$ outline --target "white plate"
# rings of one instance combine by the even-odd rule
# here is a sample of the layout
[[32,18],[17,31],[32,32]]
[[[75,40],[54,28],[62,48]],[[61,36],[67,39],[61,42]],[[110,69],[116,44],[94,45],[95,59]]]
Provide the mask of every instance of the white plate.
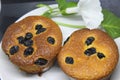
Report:
[[[4,53],[1,48],[0,46],[0,80],[69,80],[68,75],[67,77],[61,69],[60,69],[58,65],[54,65],[51,69],[46,72],[41,75],[43,76],[38,76],[37,74],[33,75],[27,74],[26,73],[19,70],[18,67],[17,67],[10,62],[8,58]],[[72,24],[72,23],[74,24],[83,25],[84,23],[81,18],[76,15],[77,16],[62,17],[63,16],[59,17],[57,17],[51,18],[55,21],[57,21]],[[29,12],[23,16],[19,19],[16,21],[19,21],[28,16],[39,15],[41,15],[45,10],[46,12],[47,8],[39,8],[34,10],[33,10]],[[71,28],[60,26],[61,31],[62,29],[63,37],[63,41],[74,31],[78,29]],[[120,60],[119,63],[113,75],[112,76],[111,80],[120,80],[120,75],[119,77],[120,69]],[[119,38],[115,40],[119,48],[120,51],[120,40]],[[58,5],[51,5],[51,7],[55,7]]]

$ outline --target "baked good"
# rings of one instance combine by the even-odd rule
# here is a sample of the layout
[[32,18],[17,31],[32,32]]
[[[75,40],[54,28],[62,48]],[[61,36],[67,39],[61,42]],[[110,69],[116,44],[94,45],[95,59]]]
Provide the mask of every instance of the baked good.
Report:
[[90,30],[86,28],[84,29],[78,30],[72,33],[70,37],[67,40],[65,44],[61,50],[58,56],[58,62],[60,66],[65,73],[71,77],[76,80],[101,80],[107,78],[112,72],[115,68],[117,64],[119,55],[118,53],[118,49],[113,39],[106,33],[98,29],[96,29]]
[[62,34],[60,29],[57,24],[50,19],[45,17],[39,16],[29,16],[20,21],[9,26],[4,35],[2,41],[2,48],[4,52],[8,55],[10,60],[22,70],[23,70],[29,73],[40,73],[44,71],[50,67],[53,63],[57,55],[61,48],[62,42]]

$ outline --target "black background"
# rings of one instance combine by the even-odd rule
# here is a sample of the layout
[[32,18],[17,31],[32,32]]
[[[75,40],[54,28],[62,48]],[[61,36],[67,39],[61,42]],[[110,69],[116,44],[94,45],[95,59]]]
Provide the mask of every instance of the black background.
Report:
[[[36,5],[40,3],[47,4],[52,4],[56,3],[55,0],[2,0],[2,10],[0,14],[0,40],[1,40],[4,33],[8,26],[13,23],[20,17],[26,13],[36,8]],[[107,9],[111,11],[116,15],[120,17],[120,0],[100,0],[101,2],[102,7]],[[70,1],[79,1],[77,0],[67,0]]]

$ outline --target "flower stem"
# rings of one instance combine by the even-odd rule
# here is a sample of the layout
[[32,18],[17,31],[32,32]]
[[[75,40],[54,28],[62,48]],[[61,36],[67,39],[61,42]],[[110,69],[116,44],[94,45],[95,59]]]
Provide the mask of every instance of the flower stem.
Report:
[[82,26],[70,24],[59,22],[54,21],[57,23],[57,24],[65,27],[74,28],[85,28],[85,26]]
[[[52,8],[49,6],[44,4],[40,4],[36,6],[39,7],[47,7],[49,9],[43,13],[43,16],[49,17],[54,16],[58,16],[56,15],[61,14],[58,7]],[[57,24],[65,27],[74,28],[85,28],[85,26],[84,26],[80,25],[82,26],[78,25],[68,24],[60,22],[57,22],[55,21]]]

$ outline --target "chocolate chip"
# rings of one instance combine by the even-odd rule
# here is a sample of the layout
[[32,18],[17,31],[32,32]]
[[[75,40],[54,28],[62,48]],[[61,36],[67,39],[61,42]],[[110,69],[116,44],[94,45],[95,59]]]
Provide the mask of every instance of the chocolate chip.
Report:
[[70,37],[68,37],[64,42],[64,46],[66,43],[66,41],[67,43]]
[[32,53],[34,52],[34,49],[31,47],[27,47],[29,48],[25,49],[24,54],[24,56],[28,56],[33,54]]
[[88,37],[86,41],[84,42],[88,45],[92,44],[92,42],[96,39],[93,37]]
[[99,59],[101,59],[105,57],[106,56],[102,53],[98,52],[97,55]]
[[47,40],[50,44],[54,44],[55,43],[55,39],[51,37],[48,37]]
[[36,34],[39,34],[45,31],[46,29],[47,28],[42,28],[38,30],[37,30]]
[[21,36],[17,38],[18,42],[21,44],[25,43],[24,42],[24,38],[25,37]]
[[65,62],[68,64],[73,64],[74,62],[73,58],[71,57],[66,57]]
[[91,48],[87,48],[89,49],[85,50],[84,54],[87,54],[85,55],[90,56],[96,53],[96,49],[93,47]]
[[19,48],[19,46],[13,46],[9,49],[11,50],[9,51],[11,55],[13,55],[18,52]]
[[38,58],[34,63],[34,64],[42,66],[47,64],[48,62],[49,61],[43,58]]
[[32,38],[33,37],[32,33],[28,32],[27,34],[26,32],[25,39],[27,40]]
[[24,43],[25,46],[29,47],[33,45],[33,40],[25,40]]
[[36,30],[40,30],[43,26],[41,24],[37,24],[35,27]]

